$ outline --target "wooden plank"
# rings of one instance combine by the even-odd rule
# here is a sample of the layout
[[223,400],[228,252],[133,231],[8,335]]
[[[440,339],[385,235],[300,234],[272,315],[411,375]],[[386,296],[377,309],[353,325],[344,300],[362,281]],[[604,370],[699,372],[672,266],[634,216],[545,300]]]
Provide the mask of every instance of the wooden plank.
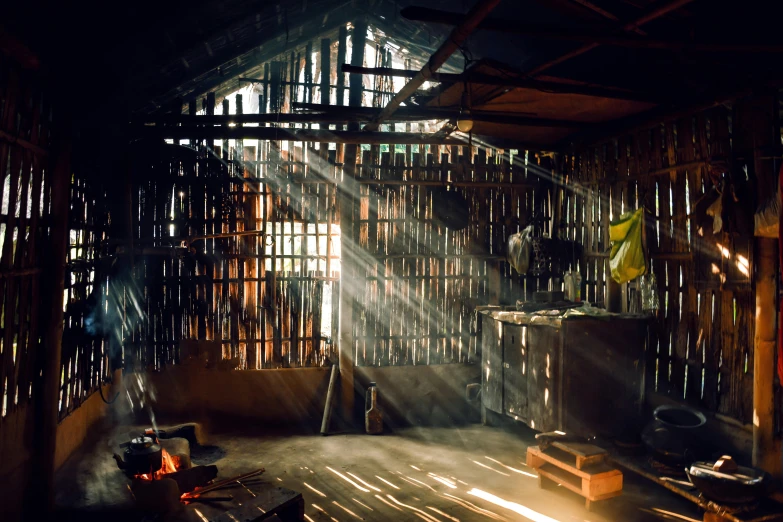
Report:
[[586,458],[597,456],[605,457],[607,453],[606,450],[592,444],[573,442],[569,442],[565,443],[557,441],[553,441],[552,446],[560,449],[577,457]]
[[502,324],[486,314],[479,314],[479,321],[481,321],[482,384],[482,406],[492,411],[499,413],[503,411],[503,356],[502,352],[503,334]]
[[558,403],[560,394],[556,384],[559,380],[559,363],[561,356],[561,340],[560,329],[548,326],[538,325],[532,325],[527,328],[528,345],[538,348],[528,352],[528,414],[530,427],[540,431],[554,431],[562,428],[561,421],[558,416]]

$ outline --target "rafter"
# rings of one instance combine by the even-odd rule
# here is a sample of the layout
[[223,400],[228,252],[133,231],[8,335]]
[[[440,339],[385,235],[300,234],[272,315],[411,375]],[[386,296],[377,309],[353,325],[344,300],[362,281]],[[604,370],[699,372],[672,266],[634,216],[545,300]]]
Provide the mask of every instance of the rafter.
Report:
[[[465,75],[459,74],[435,73],[431,75],[430,81],[449,83],[463,83],[466,79],[471,83],[507,87],[531,89],[547,92],[563,94],[577,94],[596,97],[653,103],[659,103],[664,101],[664,97],[654,94],[576,84],[572,83],[532,80],[510,75],[502,76],[496,76],[468,71]],[[392,76],[410,78],[414,77],[418,71],[400,69],[357,67],[344,63],[341,70],[348,73]]]
[[459,47],[491,11],[499,4],[501,0],[479,0],[466,16],[462,24],[456,27],[414,78],[413,78],[398,92],[394,96],[373,121],[364,127],[367,132],[377,130],[380,124],[397,110],[401,104],[417,91],[427,80],[432,73],[436,72]]

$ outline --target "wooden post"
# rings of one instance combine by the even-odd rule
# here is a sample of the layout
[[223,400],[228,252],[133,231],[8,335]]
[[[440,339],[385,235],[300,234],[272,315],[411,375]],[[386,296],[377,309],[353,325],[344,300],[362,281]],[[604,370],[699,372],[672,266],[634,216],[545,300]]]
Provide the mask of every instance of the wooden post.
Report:
[[[357,185],[353,182],[356,176],[356,164],[358,149],[357,144],[348,144],[345,149],[343,165],[344,183],[339,187],[338,202],[342,243],[341,252],[340,317],[339,340],[340,389],[343,419],[352,425],[354,418],[355,393],[354,389],[353,316],[353,305],[358,282],[364,275],[359,271],[358,262],[360,253],[357,238],[354,232],[354,213],[358,214],[359,199],[354,196]],[[359,20],[353,29],[352,48],[352,64],[362,66],[364,61],[367,24],[365,20]],[[350,78],[349,106],[361,106],[363,95],[363,78],[354,76]],[[351,124],[349,130],[358,130],[358,124]]]
[[[774,378],[776,370],[775,353],[777,344],[776,309],[777,244],[774,239],[757,237],[754,242],[755,258],[753,277],[756,302],[753,373],[753,449],[752,462],[754,466],[762,469],[777,477],[781,477],[781,441],[775,438],[775,411]],[[776,190],[776,178],[772,163],[759,158],[780,139],[776,135],[778,106],[775,93],[755,95],[746,102],[738,105],[738,110],[744,111],[745,128],[752,136],[753,158],[753,171],[755,175],[758,200],[763,201]]]
[[331,42],[329,38],[323,38],[321,41],[320,64],[320,103],[330,105],[331,103],[330,98],[331,72]]
[[347,27],[344,25],[340,27],[338,39],[337,66],[337,76],[336,105],[340,106],[345,105],[345,73],[340,68],[344,65],[347,53]]
[[64,314],[62,305],[64,286],[66,255],[68,239],[69,189],[71,169],[71,138],[69,125],[66,120],[59,120],[53,138],[53,148],[51,157],[52,186],[52,219],[50,245],[44,265],[41,288],[47,290],[41,296],[44,300],[43,334],[40,366],[42,371],[38,397],[35,402],[37,426],[36,433],[36,456],[33,475],[34,486],[29,490],[35,492],[31,509],[36,512],[35,520],[46,520],[54,508],[54,483],[56,440],[58,423],[58,409],[60,390],[61,358]]
[[774,397],[775,353],[777,342],[777,336],[775,312],[777,243],[772,238],[755,238],[756,260],[754,277],[756,301],[754,350],[753,417],[753,450],[752,461],[754,466],[762,469],[777,477],[781,476],[781,449],[780,440],[775,440]]

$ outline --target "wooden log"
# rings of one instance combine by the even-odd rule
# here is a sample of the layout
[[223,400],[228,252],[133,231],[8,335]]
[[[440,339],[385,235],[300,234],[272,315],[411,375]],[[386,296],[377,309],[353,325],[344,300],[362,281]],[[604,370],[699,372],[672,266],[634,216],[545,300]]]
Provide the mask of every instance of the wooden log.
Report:
[[198,466],[166,474],[165,478],[174,480],[178,485],[180,493],[188,493],[199,487],[205,486],[217,476],[218,468],[214,465],[206,465],[204,466]]

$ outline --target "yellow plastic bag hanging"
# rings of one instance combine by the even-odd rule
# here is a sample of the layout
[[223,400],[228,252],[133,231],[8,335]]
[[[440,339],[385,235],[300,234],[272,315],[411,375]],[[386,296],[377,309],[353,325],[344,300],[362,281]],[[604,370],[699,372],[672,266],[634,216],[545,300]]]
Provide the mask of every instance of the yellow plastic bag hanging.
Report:
[[610,266],[612,278],[617,282],[622,284],[646,273],[646,262],[643,244],[643,208],[632,212],[628,212],[610,223],[609,236],[612,246],[610,256]]

